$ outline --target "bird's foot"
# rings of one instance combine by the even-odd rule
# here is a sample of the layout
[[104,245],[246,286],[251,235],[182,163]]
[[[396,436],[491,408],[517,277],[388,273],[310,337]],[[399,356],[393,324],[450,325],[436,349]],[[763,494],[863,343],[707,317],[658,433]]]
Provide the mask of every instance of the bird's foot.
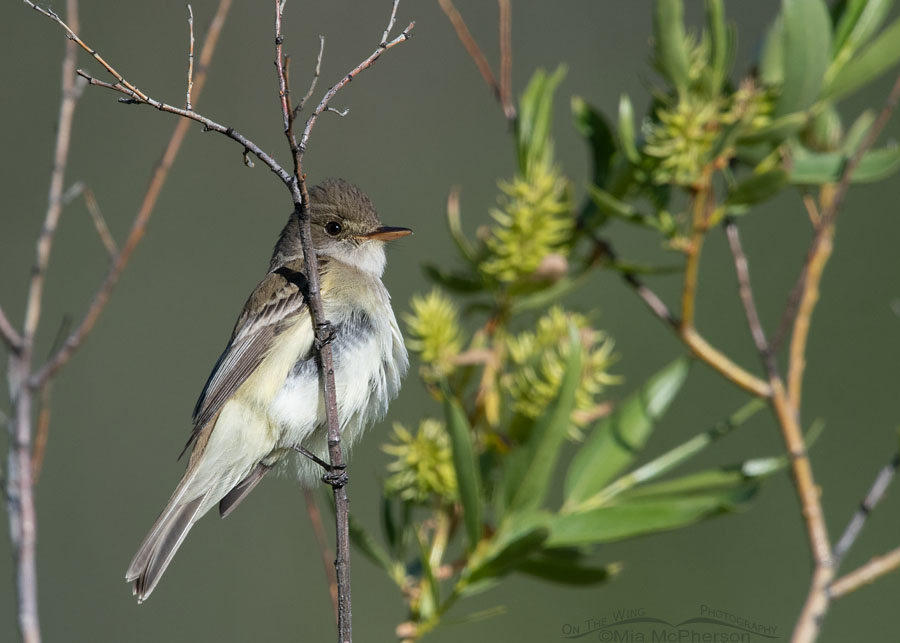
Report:
[[317,351],[320,351],[323,346],[332,342],[334,338],[334,330],[331,322],[327,320],[319,324],[316,324],[315,331],[315,346]]

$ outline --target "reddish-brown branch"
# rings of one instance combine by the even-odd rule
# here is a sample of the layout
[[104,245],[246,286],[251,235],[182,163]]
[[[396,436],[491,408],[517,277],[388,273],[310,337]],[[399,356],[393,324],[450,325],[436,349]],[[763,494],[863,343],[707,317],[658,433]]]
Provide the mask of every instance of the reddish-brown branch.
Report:
[[[150,182],[128,235],[121,249],[115,256],[104,280],[93,298],[83,319],[48,362],[31,377],[32,387],[39,387],[65,365],[93,329],[124,269],[143,236],[159,195],[189,128],[190,120],[179,120],[162,156],[151,177]],[[207,78],[207,71],[232,0],[221,0],[212,21],[199,58],[199,68],[195,77],[193,95],[195,99],[201,95]],[[69,27],[62,23],[69,32]]]
[[334,556],[327,543],[321,514],[313,493],[310,489],[303,489],[304,498],[308,516],[321,554],[324,570],[326,575],[336,623],[338,622],[338,589],[335,569],[333,564]]
[[461,15],[451,0],[439,0],[439,5],[447,16],[456,32],[458,38],[472,59],[495,98],[502,103],[502,93],[501,88],[496,79],[486,58],[478,46]]
[[515,105],[512,96],[512,55],[511,32],[511,0],[498,0],[499,10],[500,71],[500,101],[506,118],[510,121],[515,121],[517,114]]
[[1,306],[0,308],[0,336],[9,349],[13,353],[18,353],[21,347],[22,339],[18,332],[9,320]]

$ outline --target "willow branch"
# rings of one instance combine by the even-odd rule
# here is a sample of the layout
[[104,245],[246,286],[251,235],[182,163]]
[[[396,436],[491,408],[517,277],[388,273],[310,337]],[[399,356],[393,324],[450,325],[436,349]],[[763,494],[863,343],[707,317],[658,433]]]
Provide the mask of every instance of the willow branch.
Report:
[[498,0],[499,12],[500,67],[500,101],[507,120],[514,121],[517,117],[517,111],[512,96],[512,55],[511,32],[511,0]]
[[19,352],[21,348],[22,340],[21,336],[9,320],[2,307],[0,307],[0,336],[11,352],[15,354]]
[[830,597],[834,599],[844,596],[858,589],[864,585],[873,582],[882,576],[894,571],[900,568],[900,546],[879,557],[875,557],[865,564],[834,581],[829,588]]
[[439,0],[439,5],[450,21],[458,38],[475,64],[482,76],[486,84],[498,101],[503,105],[503,96],[500,85],[497,81],[486,58],[469,30],[463,18],[451,0]]
[[740,388],[760,397],[771,397],[771,388],[767,382],[748,372],[710,344],[692,327],[685,327],[680,319],[672,313],[659,296],[632,273],[624,273],[623,278],[626,283],[633,288],[655,316],[672,329],[683,343],[691,350],[693,354]]
[[[115,256],[102,283],[93,298],[84,317],[67,338],[60,348],[31,378],[31,387],[39,387],[63,367],[93,329],[124,269],[143,236],[159,195],[189,128],[190,120],[179,120],[160,160],[154,171],[127,238]],[[220,0],[200,54],[198,69],[194,81],[193,95],[195,100],[201,95],[207,78],[207,72],[232,0]],[[209,130],[224,131],[230,129],[214,123],[193,112],[161,104],[148,96],[143,102],[164,111],[196,116],[190,119],[205,123]],[[79,69],[78,74],[88,79],[89,84],[103,86],[128,95],[133,99],[135,95],[122,85],[111,85],[98,81]],[[232,130],[232,138],[238,137],[245,148],[257,146]],[[70,39],[86,50],[94,52],[75,35]],[[57,17],[55,21],[61,24],[68,33],[75,33]],[[113,76],[121,76],[113,71]]]
[[840,564],[858,537],[871,513],[884,496],[900,467],[900,452],[898,452],[889,463],[882,468],[877,475],[870,489],[854,514],[834,548],[832,556],[834,567],[838,568]]

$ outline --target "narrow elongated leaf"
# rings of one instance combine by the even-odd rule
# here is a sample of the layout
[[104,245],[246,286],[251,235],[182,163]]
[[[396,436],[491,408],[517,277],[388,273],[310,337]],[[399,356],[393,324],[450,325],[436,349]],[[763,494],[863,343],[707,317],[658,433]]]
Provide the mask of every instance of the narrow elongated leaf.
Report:
[[683,5],[681,0],[655,0],[654,22],[655,62],[659,70],[672,84],[680,94],[686,93],[689,82],[689,57],[683,19]]
[[696,455],[716,441],[724,437],[740,426],[756,413],[766,407],[766,400],[756,397],[729,416],[712,427],[617,479],[593,496],[581,502],[573,511],[583,511],[596,508],[610,503],[616,496],[642,483],[658,478]]
[[781,92],[775,107],[774,116],[776,117],[808,109],[819,97],[824,77],[831,55],[831,24],[827,8],[823,0],[783,0],[782,13],[784,33],[783,54],[784,75]]
[[571,100],[571,106],[576,129],[586,138],[590,146],[593,168],[593,182],[599,186],[605,186],[608,177],[613,155],[616,150],[615,139],[611,128],[606,119],[601,113],[579,96],[573,96]]
[[783,16],[779,15],[768,30],[763,43],[759,64],[761,81],[766,85],[775,86],[783,83],[785,75],[784,28]]
[[710,37],[711,92],[713,96],[718,94],[728,73],[733,51],[724,17],[723,0],[706,0],[706,10],[707,26]]
[[637,391],[624,400],[612,414],[598,423],[570,465],[567,475],[565,487],[565,506],[573,506],[599,492],[614,476],[631,463],[643,447],[653,429],[679,391],[686,378],[691,361],[681,357],[653,376]]
[[492,581],[506,574],[542,547],[549,534],[549,529],[537,520],[529,520],[523,521],[508,521],[503,523],[498,531],[490,541],[483,541],[477,550],[470,556],[468,564],[462,575],[462,594],[466,595],[480,591],[488,586],[484,581]]
[[830,99],[837,99],[858,89],[867,84],[900,62],[900,17],[886,28],[866,47],[844,65],[823,90],[823,98]]
[[640,161],[640,157],[637,148],[634,123],[634,112],[630,99],[626,94],[622,94],[619,101],[618,120],[618,128],[619,142],[629,161],[636,164]]
[[475,548],[481,537],[482,529],[482,510],[480,473],[477,467],[475,453],[472,443],[470,426],[463,410],[457,401],[445,389],[444,394],[444,408],[448,430],[450,435],[454,464],[465,526],[470,550]]
[[576,328],[570,323],[569,332],[569,352],[564,376],[556,399],[544,413],[535,422],[526,445],[509,458],[505,479],[506,510],[510,512],[537,508],[544,501],[552,474],[556,466],[560,450],[568,431],[576,393],[581,377],[582,352],[581,341]]
[[788,183],[789,173],[780,168],[753,175],[746,179],[729,192],[725,204],[726,210],[731,214],[741,214],[754,204],[764,201],[778,192]]
[[351,514],[349,521],[349,533],[350,539],[354,546],[372,562],[386,571],[391,578],[396,578],[399,569],[402,577],[402,566],[398,561],[393,561],[387,553],[377,542],[371,534],[354,519]]
[[869,39],[880,28],[894,4],[894,0],[849,0],[835,28],[833,48],[833,60],[827,74],[826,79],[833,76]]
[[608,216],[612,216],[637,225],[654,229],[661,229],[659,221],[655,218],[639,211],[633,206],[625,202],[618,199],[604,189],[592,185],[587,187],[590,195],[600,212]]
[[[801,185],[816,185],[839,180],[849,156],[836,153],[811,154],[794,157],[790,183]],[[894,146],[869,151],[864,155],[851,178],[852,182],[863,183],[878,181],[892,174],[900,168],[900,147]]]
[[518,118],[516,122],[516,135],[518,146],[519,168],[521,174],[527,178],[535,164],[548,160],[552,152],[550,141],[554,92],[565,75],[565,66],[560,66],[551,76],[539,68],[534,74],[521,98]]
[[546,543],[546,547],[580,546],[610,542],[682,527],[722,513],[738,509],[751,499],[758,490],[760,483],[759,479],[749,479],[732,486],[705,493],[667,496],[602,507],[588,511],[555,516],[550,522],[550,535]]
[[752,132],[740,135],[738,139],[738,143],[744,145],[750,145],[764,142],[777,144],[799,132],[806,124],[809,118],[807,113],[804,112],[792,113],[773,120],[765,126]]
[[864,110],[857,118],[847,131],[840,152],[848,156],[852,155],[863,141],[865,137],[874,123],[876,117],[874,110]]
[[516,571],[547,581],[566,585],[579,586],[587,586],[606,582],[613,579],[622,569],[622,564],[616,563],[600,566],[593,566],[585,563],[584,557],[578,549],[559,549],[557,550],[542,550],[516,566]]

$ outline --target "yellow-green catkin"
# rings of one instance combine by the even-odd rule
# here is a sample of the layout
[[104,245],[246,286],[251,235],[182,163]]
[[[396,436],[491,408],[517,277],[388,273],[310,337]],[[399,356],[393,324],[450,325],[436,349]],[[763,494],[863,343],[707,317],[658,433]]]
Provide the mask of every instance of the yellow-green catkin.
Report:
[[574,226],[569,185],[556,169],[547,163],[537,163],[527,180],[519,176],[511,182],[500,182],[500,188],[503,193],[499,200],[499,206],[490,212],[495,221],[486,240],[488,256],[480,265],[481,272],[500,282],[510,284],[531,276],[546,256],[552,253],[566,254]]
[[462,332],[460,328],[458,311],[451,300],[436,288],[424,296],[414,296],[411,302],[412,313],[404,316],[409,333],[407,345],[410,349],[420,354],[424,369],[423,375],[429,379],[444,377],[453,371],[453,360],[461,351],[463,343]]
[[448,435],[443,422],[430,418],[421,421],[417,432],[414,434],[399,423],[394,424],[390,443],[383,446],[383,451],[397,458],[386,466],[391,475],[385,482],[384,488],[387,494],[399,497],[404,500],[421,503],[436,498],[443,502],[453,501],[457,495],[457,484],[452,459],[452,453]]
[[[613,341],[604,334],[591,328],[585,316],[565,311],[556,305],[544,316],[539,319],[534,330],[525,331],[508,338],[509,371],[503,376],[515,411],[527,417],[536,418],[556,399],[565,373],[566,364],[570,350],[569,323],[574,324],[579,332],[582,354],[582,372],[575,400],[575,411],[590,411],[597,406],[599,394],[608,386],[617,382],[619,378],[607,372],[614,360]],[[580,439],[579,423],[574,415],[569,437]]]

